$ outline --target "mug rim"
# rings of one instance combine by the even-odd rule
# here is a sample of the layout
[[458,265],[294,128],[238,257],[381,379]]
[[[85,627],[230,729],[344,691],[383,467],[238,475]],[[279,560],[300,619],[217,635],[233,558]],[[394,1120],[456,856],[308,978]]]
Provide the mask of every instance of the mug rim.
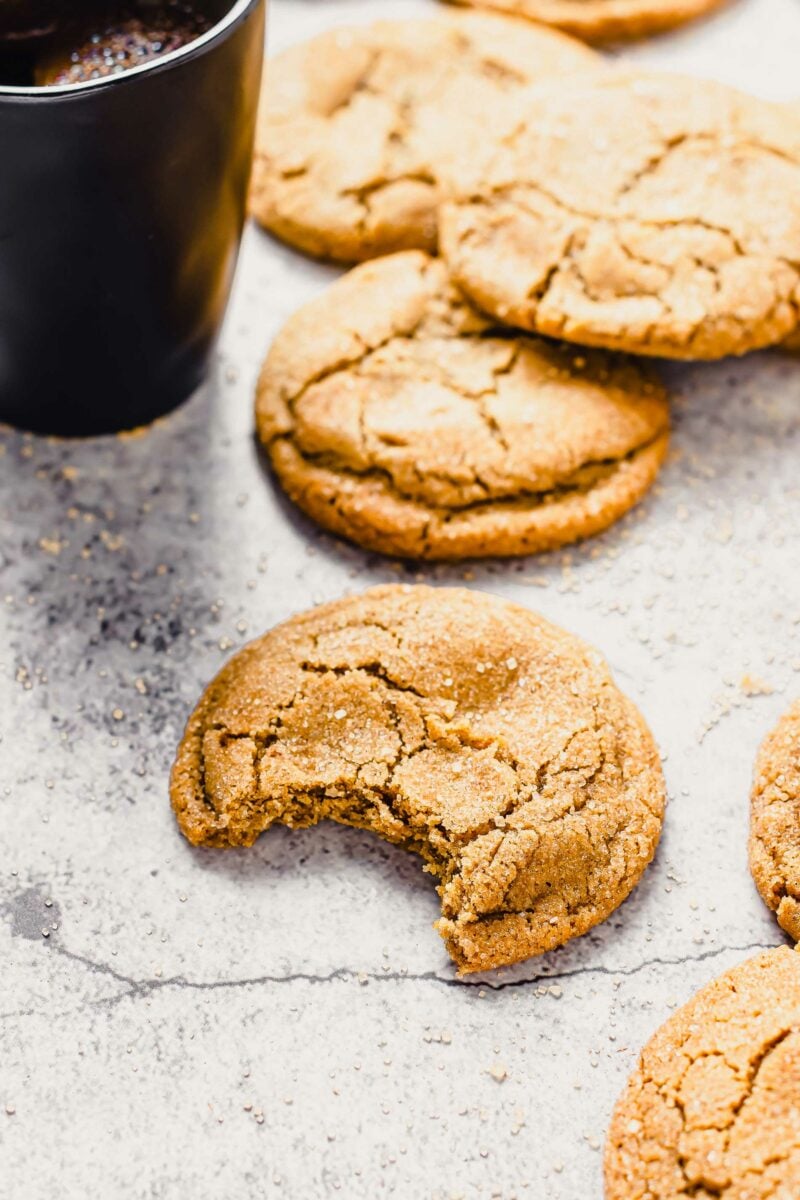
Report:
[[221,40],[252,10],[256,9],[264,0],[236,0],[221,19],[192,41],[168,53],[117,73],[75,83],[48,86],[32,85],[0,85],[0,97],[35,99],[40,102],[86,93],[91,90],[102,89],[118,86],[143,75],[167,69],[184,59],[190,59],[204,52],[211,43]]

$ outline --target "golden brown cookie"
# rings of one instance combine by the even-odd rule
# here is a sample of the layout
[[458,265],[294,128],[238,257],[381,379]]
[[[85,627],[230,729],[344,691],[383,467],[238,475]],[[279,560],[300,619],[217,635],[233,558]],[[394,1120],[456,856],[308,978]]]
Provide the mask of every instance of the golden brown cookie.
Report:
[[419,854],[439,883],[443,915],[437,926],[461,972],[492,968],[547,951],[601,922],[626,898],[652,857],[660,834],[665,796],[659,757],[651,736],[635,706],[617,689],[600,654],[521,606],[471,590],[385,585],[295,616],[237,654],[209,686],[188,724],[172,773],[171,798],[182,831],[193,844],[212,846],[248,845],[274,823],[303,828],[326,818],[368,830]]
[[668,447],[669,412],[664,392],[655,379],[633,364],[596,351],[586,352],[501,328],[479,315],[450,285],[443,263],[415,250],[361,264],[294,315],[276,338],[261,374],[256,399],[256,426],[280,481],[290,498],[324,527],[372,550],[400,556],[435,559],[524,554],[550,549],[603,530],[636,503],[653,481]]
[[786,947],[769,950],[732,969],[699,992],[660,1029],[643,1050],[639,1066],[617,1104],[609,1134],[605,1160],[606,1200],[795,1200],[800,1194],[800,954]]
[[707,14],[723,5],[728,0],[457,0],[461,2],[520,16],[558,28],[574,36],[593,42],[630,40],[665,31]]
[[787,106],[770,104],[709,81],[669,75],[610,73],[539,86],[517,102],[517,119],[505,125],[497,150],[472,164],[451,164],[451,200],[444,205],[440,222],[441,244],[457,282],[486,312],[515,325],[579,343],[682,359],[713,359],[779,342],[796,328],[800,311],[800,117]]
[[436,249],[437,235],[438,172],[453,156],[469,155],[484,142],[501,106],[538,77],[597,66],[602,61],[587,47],[556,32],[512,18],[475,13],[449,13],[435,20],[386,21],[332,31],[282,53],[267,64],[257,137],[250,210],[262,225],[289,243],[315,256],[350,262],[405,248]]
[[781,927],[800,942],[800,700],[790,708],[761,746],[757,760],[751,798],[751,828],[749,846],[751,871],[759,891],[766,904],[776,912]]

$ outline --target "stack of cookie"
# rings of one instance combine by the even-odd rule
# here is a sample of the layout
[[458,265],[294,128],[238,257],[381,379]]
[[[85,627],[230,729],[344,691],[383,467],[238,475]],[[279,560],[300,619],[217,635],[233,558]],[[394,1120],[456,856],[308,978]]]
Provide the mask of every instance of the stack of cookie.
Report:
[[[483,13],[460,13],[427,21],[386,22],[328,33],[281,55],[268,68],[252,192],[252,210],[264,227],[308,253],[346,263],[369,259],[293,318],[275,340],[258,388],[257,425],[278,479],[293,501],[325,528],[372,550],[399,556],[435,559],[531,554],[599,532],[631,508],[651,485],[668,448],[668,404],[658,378],[631,358],[715,359],[781,342],[796,329],[800,309],[800,115],[710,82],[617,69],[583,43],[530,21]],[[593,35],[631,6],[631,0],[570,0],[546,5],[553,23],[570,25],[570,8],[594,15]],[[643,17],[690,15],[659,2],[635,6]]]
[[[462,13],[429,21],[385,22],[327,34],[276,58],[268,70],[252,194],[252,211],[268,230],[309,254],[357,266],[289,320],[271,347],[257,386],[256,427],[284,491],[320,525],[373,551],[420,560],[530,554],[597,533],[630,509],[651,485],[667,452],[670,409],[650,359],[713,360],[777,344],[796,334],[800,320],[800,114],[698,79],[611,69],[595,51],[555,30],[510,16]],[[196,845],[247,845],[275,822],[297,828],[327,818],[366,829],[418,853],[440,884],[442,937],[461,972],[490,969],[557,946],[605,919],[633,888],[656,849],[664,810],[665,786],[654,740],[595,650],[516,605],[463,590],[389,586],[304,613],[245,648],[212,682],[190,719],[172,774],[172,802],[184,834]],[[800,956],[781,947],[735,969],[696,996],[649,1043],[614,1115],[606,1156],[607,1200],[800,1197]],[[788,934],[800,939],[800,708],[794,707],[761,750],[752,797],[751,864],[758,888]],[[665,27],[714,8],[720,0],[484,0],[492,6],[596,39]]]

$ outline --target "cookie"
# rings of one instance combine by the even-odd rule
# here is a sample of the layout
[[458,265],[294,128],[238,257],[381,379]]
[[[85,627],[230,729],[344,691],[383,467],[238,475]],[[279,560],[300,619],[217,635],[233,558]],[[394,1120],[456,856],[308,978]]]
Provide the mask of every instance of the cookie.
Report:
[[593,42],[629,40],[665,31],[707,14],[720,7],[728,0],[458,0],[462,3],[475,3],[481,8],[488,8],[523,17],[555,27],[574,36]]
[[800,117],[788,107],[761,101],[714,82],[668,75],[625,72],[539,85],[516,103],[517,115],[498,135],[499,147],[469,167],[462,163],[449,177],[450,197],[439,218],[442,247],[458,284],[487,312],[520,327],[579,343],[680,359],[713,359],[780,342],[797,327],[800,310]]
[[749,848],[751,870],[758,889],[766,904],[776,912],[780,926],[796,940],[800,941],[800,700],[790,708],[764,742],[758,755],[751,798],[751,826]]
[[435,559],[524,554],[550,549],[603,530],[635,504],[653,481],[668,446],[669,407],[660,384],[633,364],[596,351],[584,352],[501,328],[479,315],[451,286],[443,263],[415,250],[361,264],[293,316],[276,338],[261,374],[256,397],[256,427],[278,478],[291,499],[322,526],[371,550],[404,557]]
[[800,954],[786,947],[772,949],[733,968],[698,993],[657,1032],[642,1052],[640,1063],[616,1107],[609,1134],[605,1162],[606,1200],[793,1200],[800,1195]]
[[614,684],[604,659],[590,647],[522,607],[496,597],[466,590],[397,585],[379,587],[296,616],[239,652],[211,683],[189,721],[172,773],[171,798],[182,832],[195,846],[249,845],[274,823],[303,828],[326,818],[367,830],[419,854],[438,882],[443,911],[438,929],[461,972],[489,969],[542,953],[588,930],[609,915],[628,895],[652,857],[660,834],[665,796],[658,752],[639,712]]
[[469,156],[486,138],[498,111],[511,97],[542,76],[595,67],[602,61],[585,46],[558,33],[512,18],[475,13],[453,13],[434,20],[387,21],[329,32],[281,54],[268,63],[258,127],[250,207],[258,221],[277,236],[314,256],[351,262],[402,249],[435,249],[437,240],[438,171],[454,154]]

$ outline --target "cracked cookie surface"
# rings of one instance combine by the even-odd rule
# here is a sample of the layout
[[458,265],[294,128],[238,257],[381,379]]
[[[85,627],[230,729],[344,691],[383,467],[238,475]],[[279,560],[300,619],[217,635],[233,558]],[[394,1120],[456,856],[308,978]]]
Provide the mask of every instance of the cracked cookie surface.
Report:
[[800,1193],[800,954],[786,946],[768,951],[732,969],[699,992],[658,1031],[642,1052],[640,1063],[615,1109],[606,1150],[606,1200],[794,1200]]
[[417,853],[438,881],[443,913],[438,929],[461,972],[488,969],[547,951],[601,922],[626,898],[652,857],[660,834],[665,796],[658,751],[638,710],[617,688],[600,653],[517,604],[463,589],[381,586],[294,617],[239,652],[209,686],[188,723],[171,776],[171,798],[181,829],[193,844],[211,846],[249,845],[275,822],[299,829],[327,818],[367,830]]
[[722,6],[728,0],[457,0],[466,4],[475,3],[478,7],[501,11],[543,23],[560,29],[569,34],[594,42],[633,39],[664,31],[705,15]]
[[750,865],[755,882],[764,901],[776,913],[780,926],[796,940],[800,942],[800,701],[796,701],[765,740],[758,754],[751,797]]
[[440,217],[441,245],[457,283],[485,310],[512,324],[579,343],[682,359],[714,359],[779,342],[796,328],[800,311],[800,118],[787,106],[769,104],[713,82],[668,75],[623,72],[538,86],[516,103],[518,112],[499,134],[497,149],[453,170]]
[[438,172],[454,155],[472,155],[508,99],[541,77],[578,69],[597,68],[602,60],[587,47],[559,33],[513,18],[476,13],[453,13],[434,20],[385,21],[332,31],[284,52],[267,64],[257,136],[249,207],[259,222],[279,237],[314,256],[350,262],[405,248],[435,249],[437,241]]
[[256,426],[280,481],[290,498],[324,527],[369,549],[399,556],[436,559],[525,554],[553,548],[603,530],[635,504],[653,481],[668,447],[669,408],[661,384],[636,365],[598,351],[581,351],[503,328],[478,314],[450,284],[443,262],[411,250],[360,265],[292,317],[278,335],[262,370],[256,398]]

